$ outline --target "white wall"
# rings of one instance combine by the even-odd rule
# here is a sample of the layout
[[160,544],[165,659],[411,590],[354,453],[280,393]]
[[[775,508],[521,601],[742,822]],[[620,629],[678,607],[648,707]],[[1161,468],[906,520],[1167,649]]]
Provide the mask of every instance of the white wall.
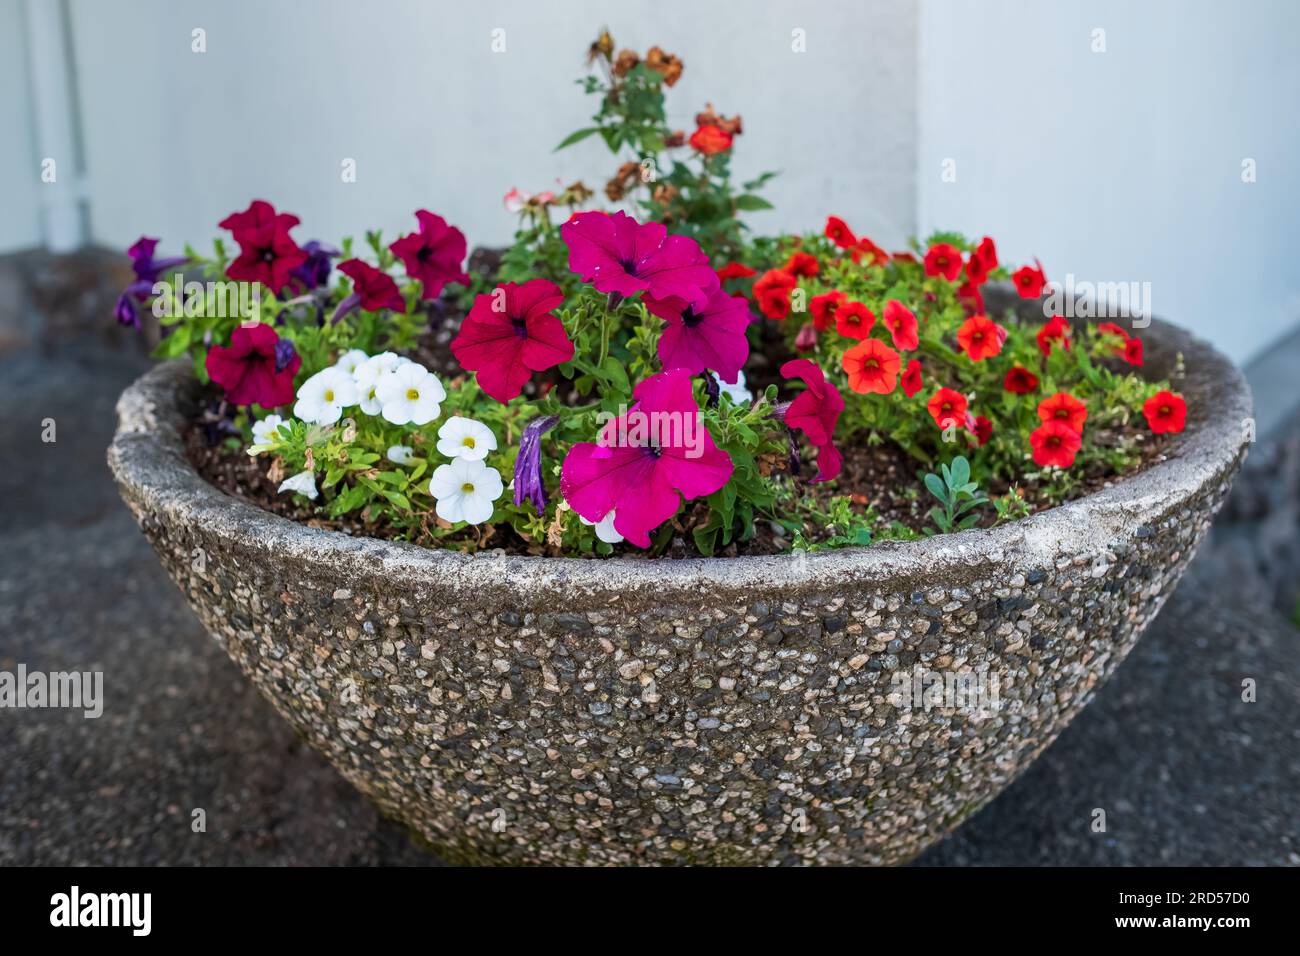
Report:
[[[1055,0],[1051,3],[1022,0],[923,0],[919,31],[920,109],[919,221],[923,230],[941,226],[999,238],[1004,260],[1039,255],[1050,278],[1151,282],[1154,312],[1195,329],[1237,359],[1247,359],[1300,321],[1300,263],[1295,250],[1300,202],[1300,124],[1296,120],[1300,78],[1300,5],[1291,0],[1144,0]],[[1243,184],[1240,165],[1247,156],[1257,162],[1257,182]],[[1106,53],[1091,53],[1092,29],[1105,29]],[[956,159],[957,183],[941,181],[943,159]]]
[[26,34],[22,0],[0,0],[0,132],[0,194],[0,254],[37,245],[40,241],[40,168],[33,136],[27,59],[25,54]]
[[[412,210],[424,205],[464,228],[472,244],[505,244],[516,222],[500,200],[513,185],[534,192],[579,177],[598,190],[618,166],[595,138],[556,155],[551,150],[569,132],[587,124],[595,105],[577,86],[587,46],[605,23],[619,44],[643,51],[656,43],[684,58],[684,76],[669,93],[670,119],[688,131],[706,100],[746,121],[733,168],[745,178],[766,169],[784,170],[766,193],[778,209],[748,217],[758,231],[818,229],[832,211],[884,241],[900,242],[915,229],[915,7],[906,0],[753,0],[742,4],[676,0],[464,2],[380,2],[376,0],[229,0],[220,4],[161,0],[72,0],[72,21],[82,97],[93,234],[97,241],[121,247],[143,232],[163,236],[167,248],[214,234],[216,220],[257,196],[301,216],[300,238],[335,238],[379,226],[391,237],[412,227]],[[340,183],[340,162],[355,157],[359,182]],[[191,53],[191,29],[206,28],[208,53]],[[505,28],[507,53],[490,52],[491,30]],[[807,32],[807,54],[791,52],[791,30]]]

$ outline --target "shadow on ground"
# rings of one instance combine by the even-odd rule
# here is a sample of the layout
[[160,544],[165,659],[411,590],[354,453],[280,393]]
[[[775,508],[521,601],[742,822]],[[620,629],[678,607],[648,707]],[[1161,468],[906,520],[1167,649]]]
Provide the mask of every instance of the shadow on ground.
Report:
[[[5,546],[0,552],[0,670],[104,670],[106,708],[97,721],[68,710],[0,710],[0,864],[435,864],[297,738],[201,628],[117,497],[104,462],[117,394],[149,364],[138,344],[119,330],[58,319],[60,313],[105,315],[102,288],[65,302],[36,304],[55,319],[39,327],[0,322],[0,499],[5,502]],[[1159,618],[1109,685],[1017,783],[918,861],[921,865],[1300,864],[1296,793],[1300,790],[1300,634],[1282,613],[1299,585],[1300,428],[1256,451],[1221,526]],[[0,269],[0,292],[12,305],[15,282]],[[1244,678],[1257,681],[1257,703],[1241,701]],[[1107,832],[1091,832],[1094,808],[1106,810]],[[44,419],[56,421],[57,442],[41,442]],[[206,833],[192,832],[192,811],[206,813]]]

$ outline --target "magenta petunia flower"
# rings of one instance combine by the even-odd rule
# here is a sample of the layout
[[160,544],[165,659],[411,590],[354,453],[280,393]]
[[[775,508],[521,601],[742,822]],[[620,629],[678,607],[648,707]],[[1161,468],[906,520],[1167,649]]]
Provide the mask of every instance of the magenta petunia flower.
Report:
[[779,371],[784,378],[797,378],[803,381],[807,388],[785,407],[784,421],[789,428],[801,430],[806,434],[810,443],[818,449],[818,475],[811,482],[827,481],[839,475],[842,468],[842,457],[833,441],[835,428],[846,403],[837,388],[825,379],[824,373],[818,364],[808,359],[786,361]]
[[503,404],[518,396],[532,374],[573,359],[574,348],[560,320],[550,312],[564,300],[559,286],[547,280],[535,279],[521,285],[508,282],[500,285],[492,292],[477,296],[456,337],[449,346],[464,369],[477,372],[477,382],[485,393]]
[[728,294],[720,286],[710,296],[704,308],[698,310],[691,302],[675,297],[660,300],[646,295],[644,300],[648,311],[666,320],[658,345],[658,354],[664,369],[683,368],[695,375],[707,369],[714,371],[728,384],[735,384],[739,373],[748,358],[749,346],[745,331],[750,321],[747,303]]
[[236,405],[259,405],[268,409],[286,405],[294,400],[294,378],[303,361],[290,344],[285,348],[286,340],[281,340],[272,327],[260,323],[248,326],[240,325],[233,330],[230,347],[211,346],[206,356],[205,365],[210,378],[225,390],[227,400]]
[[692,392],[691,374],[680,368],[659,373],[641,382],[633,393],[638,402],[624,415],[606,424],[597,441],[574,444],[562,465],[561,494],[582,518],[598,523],[614,510],[614,529],[638,547],[650,547],[649,533],[676,514],[683,501],[711,494],[726,485],[734,470],[730,455],[717,447],[702,420]]
[[291,278],[294,270],[307,261],[307,255],[289,235],[289,231],[301,221],[290,213],[277,213],[272,205],[264,201],[254,200],[244,212],[231,214],[219,223],[222,228],[229,229],[240,246],[240,253],[227,268],[226,275],[233,280],[255,282],[265,285],[277,296]]
[[561,237],[569,248],[569,268],[601,292],[629,296],[643,291],[658,299],[680,298],[703,310],[720,283],[705,254],[694,240],[681,236],[669,236],[664,225],[654,222],[642,224],[621,211],[610,214],[594,211],[575,214],[561,226]]
[[378,311],[386,309],[405,313],[406,307],[405,302],[395,281],[385,272],[356,258],[339,263],[338,270],[353,280],[353,292],[339,303],[331,319],[331,324],[336,324],[345,316],[359,308],[366,311]]
[[460,230],[448,224],[442,217],[424,210],[415,213],[419,226],[418,231],[399,238],[388,247],[402,261],[409,277],[422,282],[422,299],[434,299],[440,295],[447,282],[455,282],[468,286],[471,279],[462,266],[467,250],[466,238]]

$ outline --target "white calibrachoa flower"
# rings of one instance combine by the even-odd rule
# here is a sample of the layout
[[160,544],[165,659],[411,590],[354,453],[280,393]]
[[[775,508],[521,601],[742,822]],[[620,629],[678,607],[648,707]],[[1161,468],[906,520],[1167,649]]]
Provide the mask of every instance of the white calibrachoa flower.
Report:
[[440,404],[446,397],[445,390],[435,375],[417,363],[409,362],[399,366],[388,374],[381,377],[375,388],[375,395],[381,406],[381,415],[388,422],[398,425],[410,424],[423,425],[437,418],[440,413]]
[[279,494],[289,491],[301,494],[311,500],[315,500],[319,496],[312,471],[308,470],[299,473],[283,481],[278,488]]
[[753,400],[753,395],[746,385],[746,379],[743,370],[737,372],[737,381],[733,384],[719,381],[720,392],[729,395],[735,405],[751,404]]
[[471,461],[480,461],[497,448],[496,438],[488,426],[476,420],[461,416],[455,416],[447,420],[438,430],[437,450],[443,455],[453,458],[461,458]]
[[382,404],[377,396],[378,382],[396,368],[403,365],[412,364],[411,360],[391,352],[383,352],[368,358],[358,366],[354,374],[359,393],[359,406],[362,412],[369,415],[380,415]]
[[252,427],[253,443],[248,450],[249,456],[255,456],[269,449],[278,438],[279,426],[285,421],[281,416],[273,414],[254,423]]
[[611,509],[599,522],[593,522],[579,514],[580,521],[585,525],[594,527],[597,537],[602,541],[609,544],[615,544],[623,542],[626,538],[614,528],[615,510]]
[[439,466],[429,480],[429,492],[436,500],[436,515],[449,522],[465,521],[475,525],[489,520],[494,510],[494,502],[502,495],[503,487],[499,472],[480,461],[472,461],[459,457],[450,463]]
[[310,377],[299,389],[293,415],[301,420],[318,425],[332,425],[341,418],[343,409],[356,404],[358,399],[358,389],[351,375],[336,367],[329,367]]
[[387,449],[386,456],[390,462],[400,465],[405,465],[410,463],[414,456],[414,450],[411,446],[399,445],[394,445]]
[[359,349],[353,349],[344,353],[336,362],[335,366],[350,375],[355,376],[357,370],[364,362],[368,361],[369,357],[365,352]]

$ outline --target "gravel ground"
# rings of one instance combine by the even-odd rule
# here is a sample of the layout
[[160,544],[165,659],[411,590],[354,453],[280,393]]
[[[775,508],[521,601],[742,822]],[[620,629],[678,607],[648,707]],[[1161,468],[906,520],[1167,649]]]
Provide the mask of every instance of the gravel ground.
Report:
[[[5,501],[5,547],[0,550],[0,668],[104,670],[105,715],[93,721],[69,710],[0,710],[0,864],[317,864],[436,864],[295,737],[200,627],[120,503],[104,465],[116,396],[148,363],[133,342],[114,332],[70,331],[59,309],[87,312],[85,301],[46,305],[52,332],[0,315],[0,500]],[[921,865],[1300,864],[1300,633],[1286,618],[1300,584],[1300,488],[1279,484],[1300,473],[1300,428],[1292,427],[1254,451],[1227,516],[1153,627],[1107,687],[1017,783],[918,861]],[[57,422],[57,442],[41,442],[42,419]],[[1245,677],[1257,682],[1257,703],[1240,700]],[[1106,833],[1091,832],[1095,808],[1106,810]],[[192,832],[194,809],[206,813],[206,832]],[[0,288],[15,288],[0,268]]]

